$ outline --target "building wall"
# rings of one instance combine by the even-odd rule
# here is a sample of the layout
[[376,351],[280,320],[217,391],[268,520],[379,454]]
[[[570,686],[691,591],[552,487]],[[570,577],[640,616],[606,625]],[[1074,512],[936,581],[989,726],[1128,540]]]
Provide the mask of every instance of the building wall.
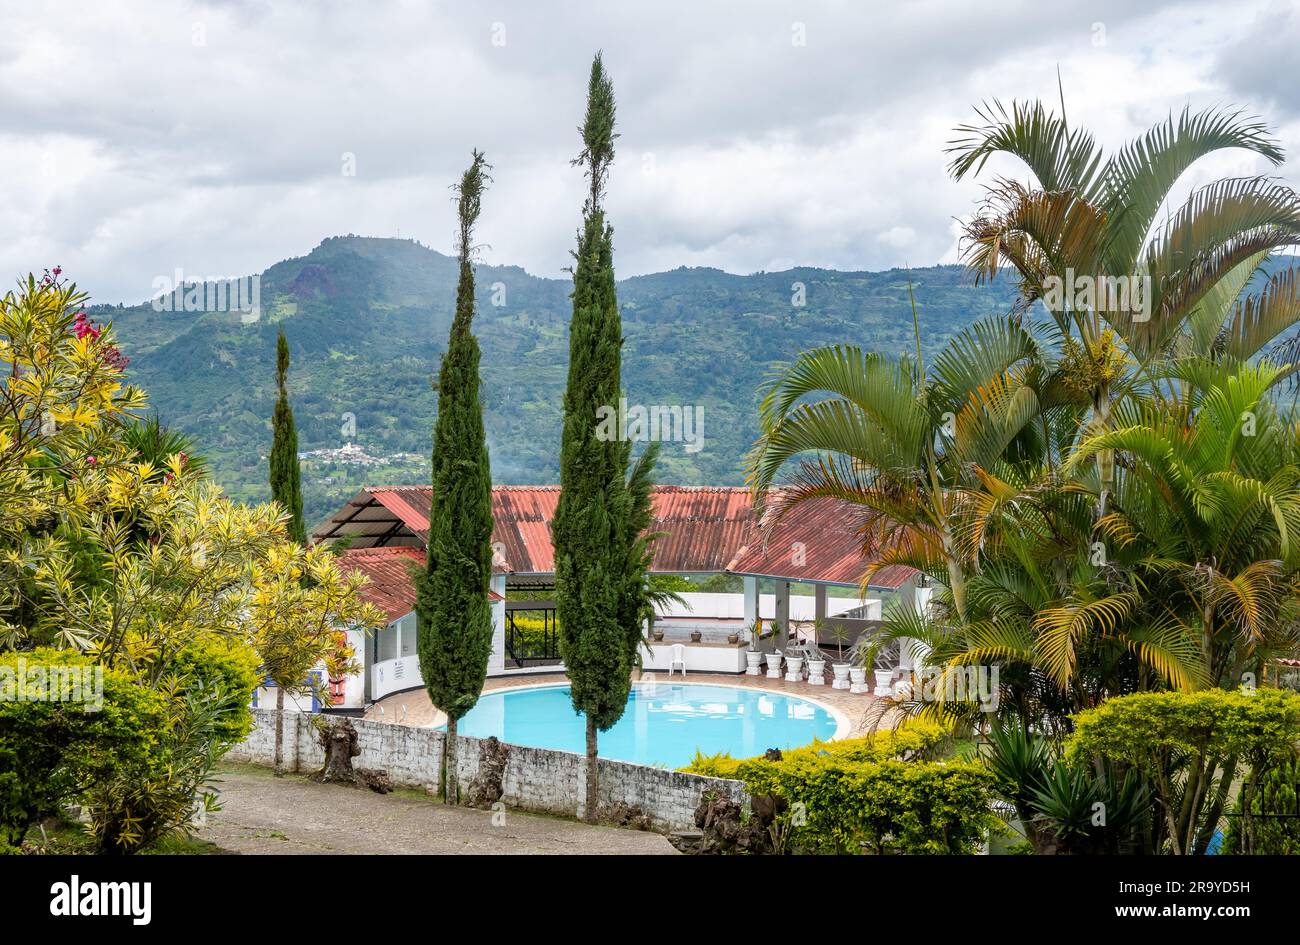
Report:
[[[702,793],[708,789],[738,799],[744,799],[742,782],[681,773],[658,768],[600,759],[600,793],[603,804],[624,803],[642,808],[658,830],[693,829],[693,815]],[[555,750],[510,746],[503,784],[506,806],[532,812],[582,817],[585,798],[585,756]],[[436,791],[446,733],[430,729],[353,719],[362,753],[353,762],[358,767],[385,769],[396,784]],[[321,768],[324,760],[309,713],[285,713],[284,761],[288,770],[308,772]],[[232,760],[265,765],[273,763],[275,712],[257,708],[254,729],[246,739],[226,756]],[[457,772],[461,791],[467,792],[478,772],[482,739],[459,736]]]
[[[656,606],[657,617],[671,619],[742,620],[746,618],[744,597],[741,593],[685,592],[679,594],[683,602],[668,601]],[[790,595],[789,600],[789,620],[812,620],[816,615],[814,596]],[[759,598],[758,615],[761,619],[771,621],[777,613],[776,594],[761,594]],[[828,597],[828,615],[834,615],[863,604],[856,598]]]

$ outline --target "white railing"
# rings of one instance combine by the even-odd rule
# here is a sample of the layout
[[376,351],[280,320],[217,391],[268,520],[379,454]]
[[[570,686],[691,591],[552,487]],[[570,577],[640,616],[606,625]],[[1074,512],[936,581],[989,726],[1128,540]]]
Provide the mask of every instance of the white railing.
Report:
[[377,700],[394,692],[414,688],[422,685],[418,656],[408,656],[374,663],[371,667],[371,700]]

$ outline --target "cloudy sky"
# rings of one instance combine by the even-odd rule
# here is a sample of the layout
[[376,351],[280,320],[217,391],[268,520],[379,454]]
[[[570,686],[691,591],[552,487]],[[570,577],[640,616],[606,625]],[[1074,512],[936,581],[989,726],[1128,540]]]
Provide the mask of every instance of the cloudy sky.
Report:
[[[621,138],[609,196],[619,276],[700,264],[742,273],[811,265],[860,270],[954,260],[954,218],[971,210],[980,185],[948,179],[944,146],[981,100],[1056,96],[1059,66],[1070,116],[1112,147],[1183,105],[1239,104],[1268,119],[1291,155],[1300,155],[1300,89],[1292,70],[1300,43],[1300,11],[1288,3],[1110,2],[734,2],[311,2],[134,3],[109,0],[50,4],[0,0],[0,175],[5,193],[0,277],[59,264],[100,302],[148,298],[154,278],[181,268],[191,277],[255,272],[337,234],[401,235],[449,252],[454,228],[448,188],[478,146],[496,167],[480,228],[485,260],[556,277],[567,264],[583,195],[579,172],[571,167],[591,54],[602,48],[618,94]],[[1202,166],[1202,177],[1265,170],[1255,158],[1234,153]],[[1275,172],[1295,185],[1298,157]]]

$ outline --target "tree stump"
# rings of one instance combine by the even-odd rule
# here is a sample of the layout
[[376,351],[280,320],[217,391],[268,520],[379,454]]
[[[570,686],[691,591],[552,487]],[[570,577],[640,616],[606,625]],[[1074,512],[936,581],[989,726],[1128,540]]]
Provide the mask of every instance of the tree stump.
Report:
[[384,795],[392,791],[393,785],[386,771],[353,767],[352,760],[361,754],[358,733],[349,718],[336,718],[329,722],[317,725],[318,740],[325,753],[325,765],[312,779],[320,783],[333,783],[356,787],[366,787]]
[[504,794],[503,779],[510,749],[494,736],[490,736],[481,744],[478,774],[470,786],[469,801],[470,807],[487,808],[498,802]]
[[669,836],[670,842],[683,853],[713,855],[740,854],[771,854],[785,851],[777,849],[776,837],[782,816],[789,809],[784,799],[774,795],[753,796],[750,802],[751,809],[748,818],[744,817],[741,805],[730,798],[708,791],[703,794],[695,812],[694,821],[700,832],[678,832]]

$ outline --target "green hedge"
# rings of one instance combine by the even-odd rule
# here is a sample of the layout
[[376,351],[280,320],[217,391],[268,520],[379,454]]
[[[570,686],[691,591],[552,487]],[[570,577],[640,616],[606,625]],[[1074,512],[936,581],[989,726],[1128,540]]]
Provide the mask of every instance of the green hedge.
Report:
[[222,749],[238,743],[251,731],[253,724],[251,698],[261,679],[259,658],[251,647],[239,641],[202,637],[190,643],[175,656],[169,667],[184,690],[220,703],[222,710],[211,731],[214,743]]
[[[850,762],[868,762],[890,760],[912,760],[938,757],[949,744],[950,732],[933,724],[915,723],[898,729],[876,732],[863,737],[826,742],[815,740],[807,746],[782,752],[785,758],[816,757],[827,757]],[[755,759],[736,759],[726,752],[707,756],[697,751],[694,761],[680,771],[719,778],[740,779],[739,768],[748,760],[761,760],[761,756]]]
[[948,745],[948,732],[935,726],[918,724],[857,739],[811,745],[785,752],[779,761],[756,758],[737,761],[725,755],[699,757],[683,771],[742,780],[751,795],[777,795],[790,804],[791,847],[805,853],[854,853],[963,854],[975,852],[990,832],[1001,827],[991,808],[992,777],[983,766],[971,762],[929,760]]
[[[1261,855],[1300,855],[1300,806],[1300,798],[1296,795],[1300,787],[1300,764],[1291,761],[1274,766],[1252,777],[1254,782],[1249,805],[1253,816],[1254,853]],[[1243,828],[1245,804],[1239,795],[1223,840],[1223,853],[1240,854],[1248,852]]]
[[[165,702],[159,694],[137,684],[124,673],[97,665],[94,660],[73,651],[41,648],[29,652],[0,652],[0,827],[10,844],[18,847],[29,825],[40,817],[56,812],[60,805],[75,801],[87,785],[110,777],[127,766],[149,767],[159,761],[158,737],[166,721]],[[31,681],[34,668],[40,668],[49,679],[49,669],[90,672],[91,690],[99,690],[93,703],[36,699],[30,691],[25,699],[17,699],[16,677],[23,675]]]
[[[1294,767],[1300,736],[1300,695],[1285,690],[1265,689],[1242,691],[1211,689],[1202,691],[1139,693],[1110,699],[1099,706],[1074,715],[1075,730],[1067,742],[1066,759],[1073,764],[1092,765],[1099,759],[1135,770],[1146,779],[1155,797],[1155,851],[1186,855],[1203,853],[1211,842],[1237,783],[1247,797],[1258,787],[1268,790],[1268,772]],[[1273,803],[1269,796],[1243,802],[1241,793],[1236,799],[1239,838],[1245,831],[1245,852],[1260,852],[1257,842],[1272,843],[1267,825],[1262,832],[1253,814]]]
[[[514,619],[515,631],[512,644],[515,656],[519,658],[541,657],[549,652],[546,642],[546,624],[542,617],[527,617],[516,615]],[[551,620],[552,644],[549,650],[554,650],[558,643],[558,620]]]

